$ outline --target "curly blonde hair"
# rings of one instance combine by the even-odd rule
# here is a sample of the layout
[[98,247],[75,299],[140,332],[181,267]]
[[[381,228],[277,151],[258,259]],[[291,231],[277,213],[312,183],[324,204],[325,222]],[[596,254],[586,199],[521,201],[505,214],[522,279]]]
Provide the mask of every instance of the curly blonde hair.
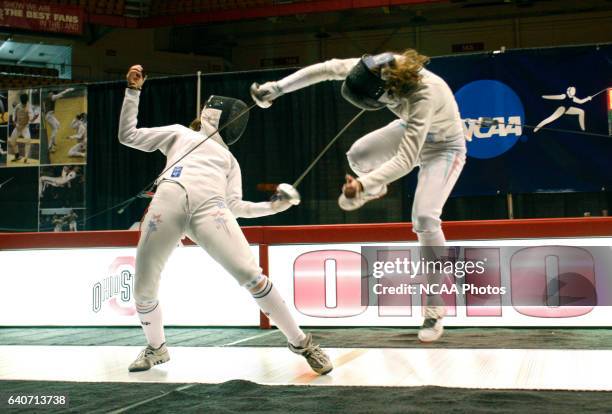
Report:
[[200,131],[201,127],[201,123],[200,118],[196,118],[190,123],[189,128],[195,131]]
[[401,55],[403,59],[398,59],[392,64],[383,70],[383,75],[386,79],[386,83],[392,96],[400,97],[408,95],[419,83],[422,77],[419,73],[424,66],[429,62],[430,58],[424,55],[419,54],[415,49],[406,49]]

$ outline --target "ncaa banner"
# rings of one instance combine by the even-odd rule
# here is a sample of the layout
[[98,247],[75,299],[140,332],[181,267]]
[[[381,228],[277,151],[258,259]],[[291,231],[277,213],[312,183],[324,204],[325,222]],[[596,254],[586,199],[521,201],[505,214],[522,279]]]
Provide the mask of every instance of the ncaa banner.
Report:
[[477,195],[503,193],[570,191],[600,191],[612,185],[612,170],[609,166],[612,148],[608,116],[610,103],[608,89],[612,87],[612,45],[509,51],[498,53],[434,58],[428,68],[444,78],[455,93],[468,141],[468,160],[453,195]]

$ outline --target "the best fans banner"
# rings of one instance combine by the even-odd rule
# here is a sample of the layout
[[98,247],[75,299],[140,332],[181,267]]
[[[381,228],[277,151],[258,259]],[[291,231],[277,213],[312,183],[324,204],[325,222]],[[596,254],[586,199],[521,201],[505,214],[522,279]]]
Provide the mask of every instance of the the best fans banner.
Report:
[[44,4],[31,1],[0,1],[0,26],[23,29],[34,31],[51,32],[78,35],[82,34],[83,28],[83,8],[56,4]]
[[608,108],[610,104],[607,89],[612,87],[612,45],[601,46],[524,50],[463,56],[452,56],[432,59],[429,68],[447,81],[455,93],[468,138],[468,160],[453,194],[460,195],[556,191],[600,191],[612,186],[612,170],[609,165],[612,154],[612,138],[609,134]]

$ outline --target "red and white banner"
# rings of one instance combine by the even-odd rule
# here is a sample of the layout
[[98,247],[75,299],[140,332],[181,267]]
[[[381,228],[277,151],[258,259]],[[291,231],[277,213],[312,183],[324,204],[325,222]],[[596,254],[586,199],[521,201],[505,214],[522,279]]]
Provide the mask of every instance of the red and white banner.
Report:
[[[609,326],[612,319],[612,218],[601,218],[450,222],[443,223],[450,248],[465,246],[456,256],[454,277],[465,278],[465,284],[477,290],[443,292],[447,306],[446,326]],[[247,227],[243,230],[262,269],[269,275],[302,326],[419,326],[422,321],[422,292],[411,293],[402,286],[424,286],[423,279],[416,271],[408,279],[403,268],[387,266],[402,258],[419,257],[416,241],[409,224],[380,224],[268,227]],[[0,234],[0,326],[25,326],[134,325],[138,323],[133,302],[135,256],[139,233],[134,231]],[[228,273],[200,248],[191,245],[174,250],[162,275],[160,293],[166,324],[180,326],[253,326],[260,322],[260,313],[247,290],[240,287]],[[486,262],[484,273],[475,276],[468,273],[467,260]],[[505,291],[480,292],[490,288],[504,287]],[[457,274],[461,262],[466,275]],[[372,265],[365,268],[368,278],[364,279],[364,262]]]
[[83,33],[83,28],[84,12],[82,8],[72,6],[52,4],[44,4],[27,1],[0,1],[0,26],[23,29],[34,31],[54,32],[59,33],[79,35]]

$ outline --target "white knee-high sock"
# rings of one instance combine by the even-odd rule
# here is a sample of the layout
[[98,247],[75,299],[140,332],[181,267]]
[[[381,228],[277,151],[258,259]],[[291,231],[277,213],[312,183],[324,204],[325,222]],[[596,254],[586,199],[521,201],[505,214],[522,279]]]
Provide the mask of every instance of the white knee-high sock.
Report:
[[256,302],[261,309],[276,325],[281,332],[285,335],[287,339],[292,345],[299,346],[305,338],[305,334],[298,326],[290,312],[285,302],[270,280],[266,277],[266,282],[262,288],[256,292],[251,292]]
[[137,310],[148,344],[156,349],[166,342],[165,338],[162,317],[161,308],[158,301],[150,301],[152,302],[138,303],[136,305]]
[[[421,251],[421,257],[426,260],[433,262],[440,258],[440,257],[444,251],[445,239],[444,235],[441,229],[434,232],[423,232],[417,233]],[[445,276],[443,273],[435,272],[427,273],[427,283],[430,285],[435,284],[439,285],[445,282]],[[441,295],[437,294],[428,294],[426,306],[444,306],[445,304]]]

